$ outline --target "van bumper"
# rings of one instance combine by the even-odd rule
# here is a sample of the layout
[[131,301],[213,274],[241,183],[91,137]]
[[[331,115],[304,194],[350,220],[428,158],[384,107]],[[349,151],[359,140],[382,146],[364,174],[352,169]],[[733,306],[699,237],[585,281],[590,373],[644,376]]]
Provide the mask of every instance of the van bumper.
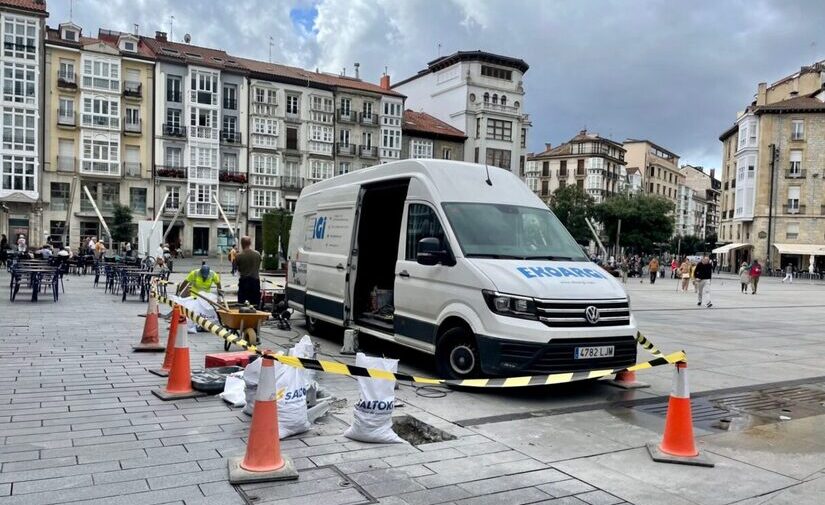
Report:
[[[539,343],[502,339],[478,335],[477,339],[482,371],[487,376],[507,376],[540,375],[556,373],[575,372],[621,368],[635,364],[637,357],[637,345],[635,336],[561,338],[553,339],[546,343]],[[614,356],[608,358],[574,359],[575,347],[606,346],[614,345]]]

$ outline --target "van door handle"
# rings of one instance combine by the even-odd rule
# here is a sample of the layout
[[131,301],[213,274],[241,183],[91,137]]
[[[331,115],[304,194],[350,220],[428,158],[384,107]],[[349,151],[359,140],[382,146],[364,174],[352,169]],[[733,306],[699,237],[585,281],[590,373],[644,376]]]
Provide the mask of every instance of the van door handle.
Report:
[[410,275],[406,270],[403,270],[397,274],[401,277],[408,278],[410,277]]
[[336,267],[337,270],[342,271],[345,269],[343,264],[339,263]]

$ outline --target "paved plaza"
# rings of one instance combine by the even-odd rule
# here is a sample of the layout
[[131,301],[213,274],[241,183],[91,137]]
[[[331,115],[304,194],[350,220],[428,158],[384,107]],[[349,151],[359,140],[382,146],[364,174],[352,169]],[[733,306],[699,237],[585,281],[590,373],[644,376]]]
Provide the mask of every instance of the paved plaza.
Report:
[[[22,297],[12,304],[4,291],[0,303],[0,505],[70,503],[109,504],[367,504],[418,505],[437,504],[670,504],[820,504],[825,490],[825,390],[823,313],[825,285],[763,279],[758,295],[742,295],[733,276],[713,279],[713,308],[696,307],[695,293],[677,293],[673,279],[661,279],[654,286],[631,279],[628,288],[641,330],[664,352],[686,350],[694,402],[695,428],[700,448],[717,464],[713,469],[652,463],[644,445],[661,439],[664,420],[661,407],[671,389],[672,367],[658,367],[638,374],[651,387],[627,392],[600,382],[508,391],[460,391],[399,385],[395,416],[409,415],[456,438],[446,441],[421,444],[373,445],[343,438],[359,391],[354,378],[320,374],[320,385],[336,397],[333,410],[304,434],[284,440],[281,447],[301,471],[298,482],[230,486],[226,459],[243,454],[250,418],[216,397],[163,402],[150,393],[165,380],[146,372],[161,362],[162,354],[135,354],[130,349],[140,338],[146,305],[133,297],[125,302],[92,286],[92,275],[65,278],[65,293],[56,304],[46,299],[34,304]],[[366,352],[401,358],[401,371],[431,376],[435,373],[426,356],[361,338]],[[290,332],[267,325],[263,341],[274,350],[285,349],[304,334],[298,319]],[[222,342],[207,332],[190,337],[193,368],[202,366],[204,353],[222,351]],[[319,337],[323,359],[353,362],[340,354],[340,335]],[[756,395],[761,399],[784,397],[781,410],[766,405],[755,414],[744,404]],[[0,285],[8,286],[8,273],[0,272]],[[731,427],[719,427],[721,418],[727,418]],[[639,361],[650,358],[639,348]]]

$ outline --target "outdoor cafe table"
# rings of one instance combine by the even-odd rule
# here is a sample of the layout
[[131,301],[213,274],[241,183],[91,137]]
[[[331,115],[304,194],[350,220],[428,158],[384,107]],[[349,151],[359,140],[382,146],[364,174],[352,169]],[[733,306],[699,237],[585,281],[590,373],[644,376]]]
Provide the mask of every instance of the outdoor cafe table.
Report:
[[13,303],[22,284],[24,276],[28,276],[29,284],[32,290],[31,302],[38,302],[38,294],[43,281],[51,281],[54,301],[58,301],[59,291],[57,288],[59,277],[59,266],[52,266],[45,264],[19,264],[11,267],[10,299]]

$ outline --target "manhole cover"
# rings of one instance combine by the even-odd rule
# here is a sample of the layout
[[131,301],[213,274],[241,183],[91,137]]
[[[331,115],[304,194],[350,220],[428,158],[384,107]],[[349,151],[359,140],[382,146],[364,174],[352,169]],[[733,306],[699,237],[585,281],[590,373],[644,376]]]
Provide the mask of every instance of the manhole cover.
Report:
[[[714,429],[720,429],[719,424],[720,420],[726,418],[730,415],[729,411],[723,408],[716,407],[706,398],[691,398],[691,409],[694,426],[700,428],[707,430]],[[662,417],[666,417],[669,402],[665,402],[636,406],[635,410]]]
[[421,421],[408,415],[393,417],[393,429],[397,435],[414,446],[443,441],[456,439],[455,436]]
[[309,503],[331,503],[353,505],[365,505],[379,503],[376,499],[344,474],[334,465],[327,465],[299,471],[299,479],[295,481],[243,484],[234,486],[236,490],[248,505],[252,505],[274,501]]

